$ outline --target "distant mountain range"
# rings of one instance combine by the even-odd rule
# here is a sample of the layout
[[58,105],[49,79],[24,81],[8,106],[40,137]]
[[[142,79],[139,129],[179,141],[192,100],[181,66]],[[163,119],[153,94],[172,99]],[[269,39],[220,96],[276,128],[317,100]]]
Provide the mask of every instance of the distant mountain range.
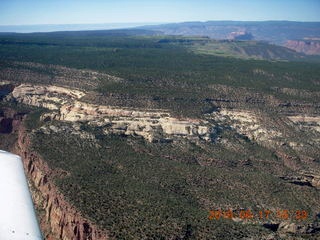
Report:
[[160,31],[167,35],[201,36],[206,36],[215,39],[247,40],[265,41],[271,43],[288,47],[299,52],[302,52],[306,54],[320,54],[320,22],[302,22],[280,21],[248,22],[250,21],[209,21],[207,22],[188,22],[148,26],[142,27],[145,29]]
[[160,31],[166,34],[174,35],[205,36],[215,39],[229,39],[238,35],[250,34],[254,40],[261,40],[283,45],[288,40],[300,40],[306,38],[320,38],[320,22],[301,22],[279,21],[250,22],[246,21],[209,21],[207,22],[189,22],[169,24],[149,26],[146,26],[142,28],[153,30]]
[[[115,34],[136,35],[169,35],[192,36],[204,36],[213,39],[222,40],[229,39],[227,40],[244,41],[249,40],[262,41],[287,47],[298,52],[311,55],[320,55],[320,22],[303,22],[281,21],[264,21],[260,22],[256,21],[210,21],[206,22],[190,22],[150,25],[150,23],[125,23],[103,24],[85,24],[63,25],[44,25],[22,26],[0,26],[0,32],[35,32],[76,31],[82,31],[86,35],[92,35],[89,31],[96,30],[93,35]],[[123,32],[124,29],[129,29],[129,31]],[[110,28],[114,30],[109,33]],[[117,31],[121,28],[121,33]],[[71,32],[70,35],[75,34]]]
[[303,22],[281,21],[209,21],[205,22],[189,22],[162,24],[155,25],[151,23],[120,23],[98,24],[79,24],[45,25],[24,25],[8,26],[0,25],[0,32],[40,32],[63,31],[103,30],[114,29],[138,28],[159,31],[167,35],[203,36],[207,36],[214,39],[230,39],[245,35],[251,40],[266,41],[278,44],[284,44],[287,40],[320,39],[320,22]]

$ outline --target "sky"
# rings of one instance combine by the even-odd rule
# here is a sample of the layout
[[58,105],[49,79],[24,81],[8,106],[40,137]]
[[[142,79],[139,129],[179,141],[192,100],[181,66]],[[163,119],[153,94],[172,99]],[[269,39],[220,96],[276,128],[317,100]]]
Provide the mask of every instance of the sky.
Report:
[[320,0],[0,0],[0,25],[24,25],[47,24],[85,24],[108,23],[157,23],[193,21],[224,20],[257,21],[272,20],[309,21],[320,21]]

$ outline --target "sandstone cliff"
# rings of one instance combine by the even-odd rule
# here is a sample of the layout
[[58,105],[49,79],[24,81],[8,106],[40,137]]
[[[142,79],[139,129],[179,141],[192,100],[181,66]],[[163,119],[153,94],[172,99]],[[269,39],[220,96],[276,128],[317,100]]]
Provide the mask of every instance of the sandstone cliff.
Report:
[[274,128],[265,126],[263,123],[262,117],[258,114],[251,111],[239,110],[230,110],[224,109],[219,112],[212,114],[214,119],[226,122],[238,132],[245,136],[247,136],[250,140],[255,141],[263,145],[267,145],[271,143],[276,143],[280,140],[278,138],[282,136],[281,132],[278,131]]
[[195,140],[199,139],[207,141],[211,141],[211,136],[214,131],[208,122],[203,120],[189,119],[179,119],[171,117],[169,111],[159,110],[149,110],[129,108],[120,108],[108,106],[92,104],[81,101],[81,97],[85,96],[86,93],[82,91],[69,89],[60,87],[22,84],[14,89],[10,97],[15,101],[29,105],[45,108],[53,111],[41,117],[45,120],[58,120],[72,122],[86,122],[95,126],[103,127],[106,134],[110,133],[119,134],[140,136],[151,142],[160,140],[158,136],[161,135],[161,138],[186,138],[191,140]]
[[285,47],[295,50],[295,51],[304,53],[310,55],[319,55],[320,53],[320,41],[301,40],[290,40],[285,43]]
[[[186,118],[182,119],[172,117],[169,111],[156,109],[152,110],[148,109],[119,107],[106,105],[100,105],[86,102],[82,100],[88,93],[78,90],[47,85],[41,85],[21,84],[13,89],[11,94],[6,98],[18,102],[51,110],[40,117],[44,121],[50,121],[55,120],[76,123],[84,123],[102,129],[105,134],[116,134],[130,136],[139,136],[150,142],[165,141],[175,141],[183,138],[193,141],[207,141],[211,142],[216,141],[216,132],[219,125],[229,125],[242,135],[265,146],[277,146],[285,144],[288,139],[293,139],[291,135],[285,134],[278,129],[286,129],[287,133],[292,122],[295,128],[297,130],[303,126],[309,131],[314,131],[319,132],[319,120],[317,116],[313,117],[306,115],[302,118],[298,116],[284,116],[278,120],[272,119],[260,111],[252,111],[222,107],[219,111],[216,111],[211,114],[204,115],[202,119],[196,119]],[[292,140],[286,144],[297,150],[305,147],[303,143],[298,143]],[[318,142],[318,138],[316,134],[312,140],[312,144]],[[307,125],[302,123],[307,121]]]

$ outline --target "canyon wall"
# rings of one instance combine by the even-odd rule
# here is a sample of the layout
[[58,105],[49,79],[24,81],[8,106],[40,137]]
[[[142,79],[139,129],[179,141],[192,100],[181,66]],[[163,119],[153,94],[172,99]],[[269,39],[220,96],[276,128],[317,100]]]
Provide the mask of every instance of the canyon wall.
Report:
[[298,40],[290,40],[286,42],[284,46],[291,49],[295,50],[295,51],[304,53],[308,55],[320,55],[320,41],[299,40]]
[[[298,122],[297,130],[302,125],[300,119],[293,116],[283,116],[280,120],[271,119],[265,114],[247,110],[223,108],[210,114],[204,115],[202,119],[180,118],[176,118],[172,117],[169,111],[161,109],[148,109],[119,107],[106,105],[100,105],[86,102],[82,100],[88,93],[78,90],[47,85],[48,86],[41,85],[21,84],[13,89],[12,93],[6,97],[8,100],[29,105],[48,109],[49,111],[41,116],[41,120],[48,122],[55,120],[73,123],[85,123],[94,127],[99,127],[104,134],[115,134],[129,136],[136,136],[141,137],[150,142],[173,141],[184,139],[196,142],[200,141],[211,142],[216,141],[217,130],[221,124],[230,126],[242,135],[246,136],[251,140],[266,146],[278,146],[284,144],[290,137],[286,133],[284,136],[280,129]],[[317,123],[311,126],[308,122],[308,130],[315,130],[319,132],[319,124]],[[303,148],[303,145],[293,142],[287,143],[295,149]],[[271,122],[281,125],[281,128],[271,124]],[[309,120],[310,116],[305,115],[304,120]],[[43,127],[44,133],[49,131]],[[318,141],[316,136],[312,142]]]
[[40,217],[40,223],[43,234],[47,240],[102,240],[109,239],[106,232],[102,231],[89,220],[84,218],[73,206],[68,203],[62,194],[58,190],[53,181],[54,177],[63,177],[63,174],[56,171],[51,170],[43,159],[36,153],[30,149],[30,140],[23,126],[20,125],[18,133],[18,139],[15,147],[14,152],[22,157],[26,173],[30,182],[33,198]]
[[[104,134],[117,134],[129,136],[139,136],[150,142],[160,141],[177,141],[181,139],[196,141],[210,142],[214,141],[218,131],[224,128],[231,129],[250,140],[273,150],[280,159],[284,159],[284,164],[294,170],[300,170],[300,161],[316,162],[318,155],[308,157],[313,152],[308,149],[318,149],[319,137],[319,116],[293,115],[287,116],[283,115],[269,116],[261,111],[253,110],[222,108],[210,113],[204,114],[202,119],[195,119],[187,118],[181,119],[172,117],[169,111],[156,109],[151,110],[100,105],[86,102],[82,99],[87,93],[83,91],[53,86],[23,84],[14,88],[11,94],[6,96],[6,100],[13,102],[45,108],[49,111],[41,115],[42,126],[36,130],[48,134],[61,131],[79,135],[85,138],[94,138],[95,136],[82,130],[83,123],[100,128]],[[31,183],[33,195],[41,216],[41,225],[47,239],[55,240],[60,239],[108,239],[108,233],[104,232],[83,216],[72,206],[66,200],[53,183],[53,179],[68,176],[67,172],[56,170],[51,170],[42,158],[30,148],[30,141],[24,128],[20,123],[23,117],[15,114],[11,117],[18,121],[12,121],[0,113],[1,131],[8,132],[8,126],[17,129],[18,138],[14,152],[23,157],[25,168]],[[285,181],[295,184],[319,188],[320,174],[308,170],[292,175],[285,175],[280,177]],[[292,130],[299,132],[302,128],[308,130],[312,138],[303,139],[297,138],[291,134]],[[293,149],[299,153],[301,159],[291,157],[286,149]],[[67,127],[59,126],[68,121]]]
[[47,121],[52,120],[57,120],[71,122],[85,122],[103,128],[106,134],[112,133],[117,134],[138,136],[142,137],[150,142],[159,141],[163,139],[182,138],[186,138],[190,140],[201,140],[210,141],[214,131],[211,125],[206,120],[192,119],[179,119],[171,117],[169,112],[164,110],[149,110],[108,106],[104,105],[98,105],[84,102],[80,99],[87,94],[82,91],[68,89],[60,87],[22,84],[14,89],[9,98],[14,101],[25,104],[45,108],[52,111],[42,116],[42,119]]

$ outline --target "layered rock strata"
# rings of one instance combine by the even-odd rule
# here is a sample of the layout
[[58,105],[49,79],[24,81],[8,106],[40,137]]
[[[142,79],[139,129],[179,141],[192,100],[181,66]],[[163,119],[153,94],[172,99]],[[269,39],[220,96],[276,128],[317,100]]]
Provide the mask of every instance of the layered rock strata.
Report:
[[104,128],[106,134],[111,133],[129,135],[135,135],[140,136],[149,141],[157,141],[161,138],[186,138],[192,140],[197,140],[201,139],[210,142],[213,130],[209,123],[205,120],[189,119],[179,119],[171,117],[169,111],[157,110],[149,110],[126,108],[122,108],[86,103],[81,101],[81,97],[85,96],[86,92],[75,90],[71,90],[66,88],[51,86],[30,85],[22,84],[14,89],[10,96],[15,101],[26,104],[39,107],[46,108],[53,111],[42,116],[42,120],[58,120],[72,122],[86,122],[90,124]]
[[320,53],[320,41],[318,40],[290,40],[285,43],[285,47],[295,50],[295,51],[304,53],[310,55],[319,55]]
[[278,142],[280,137],[282,137],[282,133],[273,128],[262,125],[262,121],[259,116],[251,111],[241,110],[232,110],[224,109],[219,112],[214,113],[211,115],[215,120],[226,123],[233,128],[238,132],[243,135],[249,138],[250,140],[255,141],[261,144],[274,143]]

